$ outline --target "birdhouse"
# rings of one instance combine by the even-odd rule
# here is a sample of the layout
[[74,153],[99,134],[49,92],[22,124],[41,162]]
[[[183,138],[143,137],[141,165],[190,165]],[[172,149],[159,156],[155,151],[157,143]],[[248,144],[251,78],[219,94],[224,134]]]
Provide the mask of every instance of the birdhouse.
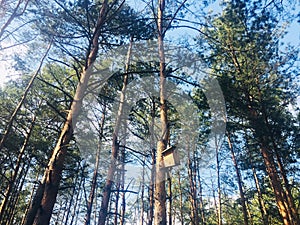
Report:
[[173,167],[179,165],[180,163],[179,157],[177,151],[175,151],[176,147],[175,146],[171,146],[169,147],[162,152],[163,159],[164,161],[164,165],[166,168],[171,167]]

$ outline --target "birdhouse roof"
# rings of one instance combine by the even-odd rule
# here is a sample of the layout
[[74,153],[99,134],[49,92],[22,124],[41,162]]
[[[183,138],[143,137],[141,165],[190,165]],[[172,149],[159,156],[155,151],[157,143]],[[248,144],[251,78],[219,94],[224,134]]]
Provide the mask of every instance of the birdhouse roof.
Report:
[[171,146],[167,148],[162,152],[162,155],[166,155],[172,153],[175,149],[177,147],[173,146]]

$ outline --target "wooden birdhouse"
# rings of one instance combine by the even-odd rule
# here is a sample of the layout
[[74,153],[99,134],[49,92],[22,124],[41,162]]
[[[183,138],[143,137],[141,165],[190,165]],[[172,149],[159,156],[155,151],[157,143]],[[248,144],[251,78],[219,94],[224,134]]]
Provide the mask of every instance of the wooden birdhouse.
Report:
[[164,161],[164,165],[166,168],[171,167],[172,167],[176,166],[180,164],[179,156],[176,150],[175,151],[176,147],[175,146],[171,146],[169,147],[162,152],[163,159]]

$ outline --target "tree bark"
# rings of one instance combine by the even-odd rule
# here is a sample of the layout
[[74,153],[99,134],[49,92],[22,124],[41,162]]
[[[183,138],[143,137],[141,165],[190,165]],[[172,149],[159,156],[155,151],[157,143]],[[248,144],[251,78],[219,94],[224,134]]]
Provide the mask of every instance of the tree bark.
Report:
[[51,216],[58,192],[60,182],[68,145],[72,137],[76,125],[76,121],[81,108],[83,99],[88,86],[88,82],[92,73],[92,64],[95,62],[98,51],[98,41],[100,34],[100,29],[104,23],[107,10],[107,4],[108,0],[104,0],[102,5],[93,36],[91,52],[89,52],[86,66],[82,73],[68,114],[55,148],[50,159],[47,167],[45,170],[43,178],[34,198],[26,220],[26,225],[48,225],[50,221]]
[[159,62],[160,78],[160,111],[161,133],[161,137],[157,144],[156,165],[155,190],[154,197],[155,201],[154,206],[155,206],[154,215],[154,225],[166,225],[167,221],[166,216],[166,199],[165,176],[165,171],[163,158],[162,153],[167,146],[169,134],[168,122],[167,113],[167,108],[165,92],[165,85],[166,81],[165,66],[164,43],[164,36],[163,21],[165,5],[165,0],[159,0],[158,3],[157,24],[158,26],[158,48],[159,56],[160,64]]
[[285,193],[286,200],[288,204],[289,213],[291,214],[291,220],[296,224],[300,224],[299,214],[298,214],[294,201],[293,197],[291,193],[291,188],[287,178],[286,172],[280,156],[278,152],[278,149],[274,139],[271,137],[272,138],[273,146],[275,150],[275,153],[277,161],[278,166],[282,180],[284,185]]
[[275,196],[280,215],[281,215],[283,222],[284,225],[297,225],[296,221],[293,221],[291,215],[289,214],[287,206],[284,197],[284,192],[282,188],[281,182],[278,175],[277,170],[275,166],[274,158],[269,154],[269,149],[265,146],[263,141],[262,140],[261,149],[261,153],[263,157],[266,167],[267,172],[271,182],[271,185],[273,189]]

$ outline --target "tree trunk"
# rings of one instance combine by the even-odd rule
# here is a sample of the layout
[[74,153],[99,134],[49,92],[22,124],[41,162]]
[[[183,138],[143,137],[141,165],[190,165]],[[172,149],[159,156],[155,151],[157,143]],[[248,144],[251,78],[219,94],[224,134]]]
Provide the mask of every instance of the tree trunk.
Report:
[[[26,216],[27,215],[30,208],[30,204],[34,196],[34,194],[36,190],[36,185],[34,185],[32,189],[28,203],[26,208],[21,222],[20,225],[24,225],[25,224]],[[37,174],[35,181],[32,183],[37,184],[39,180],[39,174]]]
[[96,155],[96,159],[94,169],[93,175],[91,188],[88,201],[86,217],[85,218],[85,225],[90,225],[91,216],[93,203],[97,184],[98,173],[100,157],[100,153],[101,149],[102,141],[104,126],[106,110],[106,106],[104,106],[104,108],[102,116],[101,121],[99,124],[100,131],[99,132],[98,147]]
[[118,210],[119,206],[120,192],[120,181],[119,183],[121,176],[121,172],[119,167],[117,170],[117,175],[116,182],[117,180],[116,186],[115,197],[116,195],[115,199],[115,203],[114,220],[114,225],[117,225],[118,223]]
[[126,206],[125,189],[125,148],[126,144],[125,142],[123,149],[122,147],[121,156],[121,161],[122,165],[121,170],[122,170],[121,179],[121,188],[123,192],[122,191],[122,195],[121,212],[120,225],[124,225],[125,223],[125,216]]
[[[79,192],[82,181],[83,178],[80,178],[80,174],[77,174],[75,179],[73,183],[74,187],[73,185],[71,196],[71,200],[70,198],[69,203],[67,200],[68,207],[65,209],[66,213],[66,217],[64,225],[68,225],[69,223],[69,219],[71,212],[71,210],[73,206],[74,199],[76,192],[76,187],[79,179],[79,185],[78,190]],[[78,164],[77,171],[80,169],[80,164]]]
[[197,176],[199,187],[199,202],[200,210],[202,225],[206,225],[206,220],[204,208],[203,197],[203,191],[201,178],[200,173],[200,166],[197,166]]
[[165,93],[165,85],[166,81],[165,66],[164,43],[164,36],[163,21],[165,5],[165,0],[158,0],[158,12],[157,16],[158,32],[158,46],[159,56],[160,64],[159,62],[160,78],[160,111],[161,133],[161,137],[157,144],[156,165],[155,189],[154,198],[155,201],[154,206],[154,225],[166,225],[167,221],[166,216],[166,200],[165,177],[165,171],[162,153],[166,148],[167,146],[169,134],[168,122],[167,113],[167,107]]
[[48,46],[46,51],[42,58],[41,59],[38,68],[34,74],[31,78],[26,88],[22,97],[11,116],[9,120],[3,135],[0,141],[0,150],[2,150],[7,139],[10,131],[12,127],[14,121],[18,113],[25,101],[28,94],[30,90],[33,85],[34,81],[38,75],[42,67],[43,63],[49,52],[51,48],[52,44],[52,41]]
[[36,118],[36,115],[34,115],[31,124],[27,133],[23,144],[20,151],[17,159],[15,168],[12,175],[11,180],[10,180],[5,192],[3,201],[2,202],[0,208],[0,221],[2,221],[4,214],[6,210],[6,207],[12,191],[14,187],[16,179],[19,174],[19,170],[22,162],[22,159],[24,155],[26,149],[33,130]]
[[277,147],[274,140],[273,141],[273,145],[275,150],[277,162],[280,172],[283,182],[285,191],[286,201],[288,202],[288,206],[287,206],[291,215],[291,220],[296,224],[300,224],[300,220],[299,217],[294,201],[291,191],[290,185],[287,178],[285,169],[283,164],[281,158],[278,153]]
[[169,210],[168,219],[168,224],[171,225],[172,225],[172,199],[173,201],[172,197],[173,199],[172,192],[172,180],[170,175],[169,174],[168,183],[168,190],[169,194],[168,199],[169,197],[168,201],[169,199],[169,207],[168,212]]
[[151,114],[150,133],[150,138],[151,158],[151,172],[150,176],[149,195],[149,202],[148,221],[148,225],[152,225],[153,224],[154,212],[154,193],[155,173],[156,156],[155,137],[154,131],[155,121],[155,113],[156,109],[155,98],[153,97],[151,97],[151,104],[152,102],[151,110]]
[[145,156],[143,159],[142,177],[141,192],[141,212],[140,221],[140,225],[144,225],[144,216],[145,206],[144,201],[145,185]]
[[275,196],[280,215],[281,215],[283,222],[284,225],[297,225],[296,221],[293,221],[291,216],[289,213],[284,197],[284,192],[282,188],[281,182],[277,173],[277,171],[275,165],[274,159],[269,153],[269,151],[267,147],[265,147],[263,140],[261,146],[261,151],[265,164],[267,172],[271,182],[271,185],[273,189]]
[[128,50],[127,55],[125,73],[124,77],[122,90],[120,96],[120,102],[117,116],[114,130],[113,134],[112,143],[111,160],[109,168],[105,186],[104,189],[103,194],[99,216],[98,225],[105,225],[106,219],[108,212],[109,201],[111,193],[113,183],[113,179],[116,169],[116,160],[118,156],[119,148],[118,137],[120,128],[121,128],[122,117],[124,108],[125,101],[125,97],[128,81],[128,74],[131,55],[132,49],[132,43],[133,39],[131,39]]
[[222,225],[222,205],[221,186],[220,169],[220,160],[219,151],[219,147],[216,140],[216,145],[215,143],[216,149],[216,166],[217,178],[217,182],[218,198],[218,208],[217,206],[218,212],[218,225]]
[[230,136],[227,132],[227,139],[228,143],[232,158],[233,163],[236,173],[238,186],[240,195],[242,208],[244,220],[244,225],[248,225],[249,223],[247,214],[247,210],[245,197],[243,189],[242,178],[235,155],[235,154],[232,143],[230,137]]
[[215,210],[215,217],[218,225],[218,220],[219,210],[217,205],[217,201],[216,197],[214,184],[212,174],[211,175],[211,186],[212,192],[213,202]]
[[[270,179],[271,185],[274,192],[278,209],[283,221],[284,225],[298,225],[300,221],[299,222],[299,217],[294,206],[294,202],[292,197],[288,189],[289,187],[287,180],[285,180],[285,174],[283,170],[284,169],[281,164],[281,159],[277,153],[277,147],[270,131],[270,128],[267,111],[264,105],[262,98],[262,93],[260,87],[260,83],[258,78],[256,78],[256,82],[258,91],[258,98],[261,105],[260,117],[259,114],[252,106],[251,96],[248,93],[248,106],[249,110],[250,120],[253,125],[255,129],[256,133],[260,134],[258,129],[262,129],[262,124],[267,134],[259,137],[260,151],[263,157],[266,168],[267,173]],[[276,166],[275,157],[277,157],[279,169],[278,172]],[[279,176],[279,172],[283,175],[281,180]],[[273,151],[269,148],[273,144]],[[287,188],[284,188],[283,182],[285,184]],[[275,153],[275,156],[272,155]]]
[[181,182],[181,178],[180,171],[178,171],[178,179],[179,195],[180,199],[178,200],[180,201],[179,204],[180,216],[179,218],[181,225],[184,225],[184,220],[183,209],[184,211],[183,206],[183,194],[182,190],[183,188]]
[[200,221],[198,211],[197,196],[196,177],[194,165],[195,160],[194,153],[192,157],[190,153],[190,148],[188,144],[187,143],[188,147],[187,151],[188,153],[188,173],[190,189],[190,195],[191,213],[191,221],[193,225],[198,225]]
[[8,213],[8,215],[6,225],[10,225],[14,223],[13,222],[15,217],[15,211],[18,205],[18,202],[20,197],[21,191],[23,188],[24,184],[26,180],[26,175],[28,172],[30,168],[30,162],[27,164],[23,164],[22,168],[19,175],[17,182],[17,184],[15,184],[15,189],[10,199],[9,200],[8,208],[10,209]]
[[165,173],[164,164],[161,152],[166,148],[166,143],[165,145],[163,141],[159,141],[157,147],[157,152],[156,177],[155,182],[154,203],[154,225],[166,225],[167,221],[166,220],[166,207],[165,202],[166,204],[166,199],[165,178]]
[[[68,224],[69,225],[73,225],[74,219],[76,225],[77,221],[76,217],[78,217],[80,207],[78,207],[78,202],[82,202],[82,195],[83,191],[81,191],[81,188],[84,182],[84,178],[85,179],[82,175],[81,177],[78,188],[77,192],[76,197],[73,208],[73,212],[71,216],[71,220]],[[72,206],[71,204],[70,206]],[[67,219],[66,222],[67,223]]]
[[[11,24],[13,20],[21,16],[25,11],[27,7],[30,0],[26,0],[25,3],[23,0],[18,0],[17,4],[14,9],[12,13],[8,19],[2,26],[0,29],[0,40],[3,35],[7,27]],[[24,6],[22,10],[20,9],[21,5],[24,2],[25,5]]]
[[47,167],[45,170],[43,178],[34,198],[26,220],[26,225],[47,225],[49,224],[53,208],[56,201],[64,163],[67,152],[67,147],[72,137],[76,125],[76,121],[81,108],[83,99],[88,86],[88,82],[92,73],[92,64],[95,62],[98,51],[98,41],[100,34],[100,29],[105,20],[108,0],[104,0],[100,11],[93,37],[92,44],[92,48],[88,55],[87,64],[81,75],[80,80],[76,89],[75,95],[73,100],[66,120],[55,148],[50,159]]
[[251,165],[254,179],[256,188],[258,195],[258,200],[259,204],[262,217],[263,225],[267,225],[269,224],[268,221],[268,216],[266,208],[264,202],[260,186],[258,178],[256,172],[255,168]]

